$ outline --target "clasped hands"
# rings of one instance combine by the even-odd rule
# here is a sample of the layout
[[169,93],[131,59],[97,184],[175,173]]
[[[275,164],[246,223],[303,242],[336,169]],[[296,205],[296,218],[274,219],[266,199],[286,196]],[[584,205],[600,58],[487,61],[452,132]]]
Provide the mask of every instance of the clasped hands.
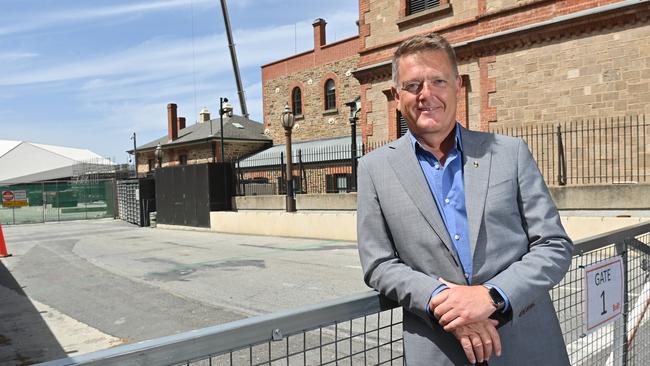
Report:
[[440,278],[440,281],[449,287],[430,299],[429,307],[431,312],[447,332],[451,332],[459,341],[470,363],[487,361],[491,356],[493,352],[499,357],[501,353],[501,344],[499,335],[496,329],[498,321],[488,318],[495,310],[487,288],[481,285],[473,286],[457,285]]

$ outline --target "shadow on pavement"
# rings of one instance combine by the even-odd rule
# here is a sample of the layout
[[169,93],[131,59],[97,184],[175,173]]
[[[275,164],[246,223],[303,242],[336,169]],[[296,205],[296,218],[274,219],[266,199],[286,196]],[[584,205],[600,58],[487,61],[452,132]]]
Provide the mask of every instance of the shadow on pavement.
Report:
[[66,357],[66,353],[50,330],[41,313],[27,297],[19,284],[1,261],[0,264],[0,365],[29,365],[50,360]]

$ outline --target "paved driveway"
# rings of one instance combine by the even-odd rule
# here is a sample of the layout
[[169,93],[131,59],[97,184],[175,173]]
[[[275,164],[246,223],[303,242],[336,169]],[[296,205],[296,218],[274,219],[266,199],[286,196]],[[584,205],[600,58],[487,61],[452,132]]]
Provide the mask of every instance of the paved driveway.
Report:
[[356,250],[356,243],[306,239],[233,235],[204,232],[141,228],[116,220],[95,220],[3,227],[8,249],[13,256],[0,260],[0,364],[18,364],[59,358],[69,354],[83,353],[116,345],[154,338],[320,301],[367,290],[363,282]]

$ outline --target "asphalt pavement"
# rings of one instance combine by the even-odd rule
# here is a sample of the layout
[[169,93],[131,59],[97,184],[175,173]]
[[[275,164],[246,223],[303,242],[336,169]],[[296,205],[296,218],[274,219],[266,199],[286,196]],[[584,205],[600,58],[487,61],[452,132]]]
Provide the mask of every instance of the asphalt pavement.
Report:
[[0,260],[0,365],[15,365],[29,364],[97,350],[121,344],[150,339],[322,301],[367,290],[363,282],[355,242],[222,234],[211,232],[142,228],[117,220],[96,220],[9,226],[3,227],[8,250],[13,256]]

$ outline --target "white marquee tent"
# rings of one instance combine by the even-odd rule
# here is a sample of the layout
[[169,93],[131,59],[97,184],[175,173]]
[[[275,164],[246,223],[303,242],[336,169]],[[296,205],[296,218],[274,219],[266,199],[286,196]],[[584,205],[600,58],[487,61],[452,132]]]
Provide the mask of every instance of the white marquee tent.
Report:
[[0,184],[8,184],[38,182],[47,180],[64,179],[74,176],[79,173],[74,171],[83,164],[91,164],[104,168],[115,165],[110,161],[89,150],[19,141],[5,140],[0,140]]

